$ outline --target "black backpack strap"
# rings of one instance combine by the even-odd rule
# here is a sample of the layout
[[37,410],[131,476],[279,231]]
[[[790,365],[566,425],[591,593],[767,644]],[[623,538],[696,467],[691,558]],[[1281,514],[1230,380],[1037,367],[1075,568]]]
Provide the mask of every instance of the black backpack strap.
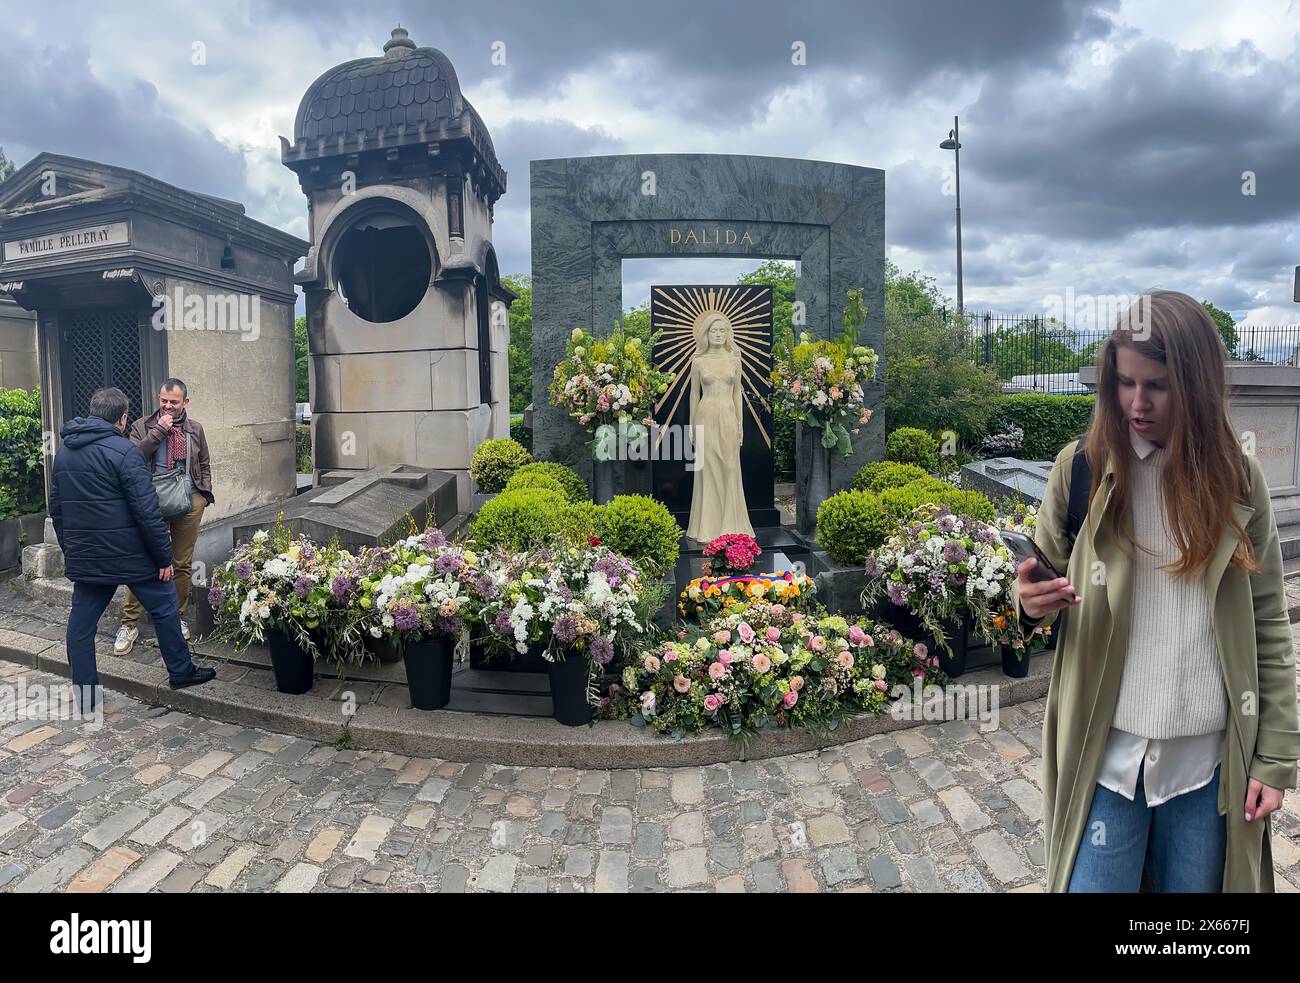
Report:
[[1090,466],[1084,448],[1083,441],[1080,441],[1072,460],[1071,479],[1065,532],[1072,550],[1077,535],[1082,526],[1088,510],[1088,496],[1091,484],[1091,475]]

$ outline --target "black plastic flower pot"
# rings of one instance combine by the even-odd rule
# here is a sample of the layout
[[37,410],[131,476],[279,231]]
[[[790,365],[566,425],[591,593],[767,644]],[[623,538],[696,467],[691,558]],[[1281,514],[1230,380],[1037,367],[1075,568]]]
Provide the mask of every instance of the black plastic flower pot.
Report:
[[408,642],[402,648],[402,656],[405,663],[408,687],[413,708],[423,710],[434,710],[444,708],[450,701],[454,644],[449,640],[442,637],[416,642]]
[[1012,678],[1026,678],[1029,671],[1029,656],[1023,648],[1018,650],[1006,645],[997,646],[1000,651],[1002,670],[1005,675]]
[[389,664],[397,663],[402,660],[402,654],[391,636],[385,635],[379,638],[375,638],[367,634],[364,640],[364,648],[382,663]]
[[969,648],[971,623],[968,615],[955,620],[944,619],[941,624],[951,649],[951,654],[931,636],[925,640],[930,653],[938,659],[940,669],[950,677],[958,677],[966,671],[967,656]]
[[296,695],[307,693],[312,688],[314,677],[314,661],[312,656],[299,645],[295,638],[279,630],[271,630],[267,636],[267,642],[270,653],[273,671],[278,692]]
[[494,671],[540,673],[547,673],[547,663],[542,654],[544,647],[538,644],[532,644],[526,653],[498,651],[494,652],[478,644],[472,644],[470,650],[470,669],[481,671]]
[[547,663],[553,707],[553,716],[556,721],[567,726],[577,726],[589,723],[594,716],[594,707],[587,701],[587,689],[589,674],[589,661],[587,657],[569,653],[567,658],[561,661]]

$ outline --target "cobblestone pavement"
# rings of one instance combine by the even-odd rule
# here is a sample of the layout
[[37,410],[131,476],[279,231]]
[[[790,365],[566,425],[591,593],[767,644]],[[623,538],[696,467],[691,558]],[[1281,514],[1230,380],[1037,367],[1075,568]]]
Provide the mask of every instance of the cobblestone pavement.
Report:
[[[1001,709],[1001,727],[986,733],[966,721],[923,725],[831,749],[779,759],[672,770],[584,771],[468,764],[351,750],[205,720],[109,692],[103,730],[87,731],[82,723],[21,720],[0,727],[0,892],[69,891],[626,891],[1042,891],[1044,881],[1038,758],[1043,700]],[[1296,891],[1300,878],[1300,800],[1293,791],[1275,820],[1273,848],[1280,891]],[[0,661],[0,684],[52,684],[62,679]]]

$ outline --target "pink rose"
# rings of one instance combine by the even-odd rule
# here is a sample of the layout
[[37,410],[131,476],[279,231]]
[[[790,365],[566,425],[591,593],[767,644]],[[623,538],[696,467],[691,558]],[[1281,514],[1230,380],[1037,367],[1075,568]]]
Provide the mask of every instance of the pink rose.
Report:
[[755,634],[753,628],[743,621],[738,628],[738,632],[742,641],[746,644],[750,644],[754,640]]
[[683,629],[679,629],[677,633],[677,639],[680,641],[685,639],[688,633]]
[[761,653],[754,655],[751,663],[755,671],[760,674],[768,672],[771,668],[771,662],[769,657]]
[[887,689],[888,684],[886,680],[882,679],[878,680],[875,680],[875,685],[878,690],[883,690]]
[[914,645],[913,651],[916,657],[924,659],[928,653],[928,647],[923,643],[919,642]]
[[869,647],[874,646],[875,643],[873,637],[869,634],[864,634],[864,646]]
[[728,644],[731,640],[731,635],[730,631],[723,629],[715,632],[712,637],[715,644],[722,645]]
[[810,648],[814,651],[821,652],[826,650],[826,642],[825,637],[818,635],[812,637],[809,643]]
[[766,629],[765,636],[769,642],[777,642],[780,638],[780,630],[774,626],[770,626]]
[[711,715],[716,713],[722,702],[716,694],[710,694],[705,697],[703,702],[706,712]]
[[606,709],[610,704],[610,699],[607,697],[601,697],[598,701],[598,707],[601,709]]
[[664,663],[672,663],[678,660],[678,654],[674,651],[670,651],[664,654]]
[[709,665],[708,674],[712,680],[717,681],[724,677],[727,671],[727,667],[720,662],[714,662]]
[[647,655],[644,660],[643,665],[645,670],[652,673],[660,671],[660,661],[655,655]]
[[797,612],[791,613],[791,619],[793,623],[798,624],[804,620],[804,614]]
[[784,694],[784,696],[782,700],[784,707],[788,709],[794,706],[798,700],[798,692],[792,689]]
[[790,679],[790,689],[797,692],[803,688],[804,684],[804,677],[797,675]]
[[837,662],[842,669],[851,669],[854,664],[854,657],[850,651],[843,651],[837,657]]
[[718,652],[717,661],[725,667],[729,667],[733,660],[733,657],[729,650],[724,649]]
[[854,626],[849,629],[848,637],[851,645],[860,647],[864,644],[867,637],[860,627]]
[[770,608],[770,613],[774,620],[781,620],[787,613],[784,605],[780,604],[773,604]]
[[691,684],[689,679],[681,675],[674,676],[673,685],[675,690],[679,693],[684,694],[688,692]]
[[925,669],[917,667],[913,671],[913,676],[919,678],[923,678],[925,674]]
[[929,660],[931,666],[935,668],[939,668],[939,661],[937,657],[934,657]]

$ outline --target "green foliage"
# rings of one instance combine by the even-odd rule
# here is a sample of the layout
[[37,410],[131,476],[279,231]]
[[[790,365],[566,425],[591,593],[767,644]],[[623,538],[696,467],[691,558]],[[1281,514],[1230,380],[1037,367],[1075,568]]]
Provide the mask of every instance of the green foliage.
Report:
[[43,512],[45,507],[43,445],[39,390],[0,389],[0,519]]
[[524,419],[522,415],[512,416],[510,423],[510,438],[526,448],[531,452],[531,431],[524,426]]
[[510,478],[518,469],[532,461],[531,454],[520,444],[508,437],[485,441],[479,445],[471,459],[470,474],[481,492],[490,493],[502,491]]
[[603,507],[589,500],[571,502],[565,512],[561,533],[564,538],[578,545],[587,544],[591,538],[600,536],[600,518]]
[[[989,356],[999,378],[1008,380],[1017,375],[1039,372],[1074,372],[1082,365],[1092,364],[1082,360],[1082,354],[1075,351],[1078,336],[1075,330],[1051,317],[1043,318],[1024,319],[1011,327],[1000,327],[989,333],[987,341]],[[979,357],[983,357],[984,339],[980,339],[981,351]]]
[[521,274],[502,277],[502,283],[517,295],[509,310],[509,346],[508,350],[510,406],[511,413],[521,413],[532,400],[532,292],[531,275]]
[[1051,461],[1066,444],[1078,437],[1088,429],[1095,404],[1095,395],[1058,395],[1034,393],[1007,394],[1000,399],[997,409],[997,417],[1024,429],[1024,438],[1021,459]]
[[567,466],[556,462],[546,461],[534,462],[520,467],[515,475],[507,484],[507,488],[514,487],[516,480],[531,475],[543,475],[555,481],[567,500],[572,503],[584,502],[590,499],[586,483],[579,473]]
[[995,509],[988,497],[977,491],[959,489],[948,482],[935,478],[924,478],[896,488],[886,489],[879,496],[881,510],[896,524],[905,521],[920,504],[932,503],[946,506],[955,513],[964,513],[987,522],[992,522],[995,516]]
[[895,462],[915,465],[930,473],[937,469],[939,444],[929,433],[922,429],[910,427],[900,427],[889,434],[886,440],[886,459]]
[[305,474],[313,471],[312,448],[311,429],[310,424],[295,424],[296,462],[296,472]]
[[885,410],[888,427],[916,427],[933,432],[952,428],[966,446],[980,446],[1002,386],[992,366],[975,365],[970,358],[968,325],[952,312],[944,313],[943,301],[931,279],[916,272],[903,277],[891,263],[887,267],[885,318]]
[[793,482],[795,478],[796,421],[786,408],[778,403],[773,408],[774,433],[773,438],[773,458],[774,480],[778,482]]
[[852,484],[853,489],[879,493],[889,488],[898,487],[914,481],[928,477],[927,473],[923,468],[913,464],[885,460],[868,463],[858,470],[854,477]]
[[653,498],[641,495],[623,495],[615,497],[600,510],[598,524],[602,544],[661,575],[667,575],[675,565],[678,557],[682,530],[664,504]]
[[568,526],[568,507],[560,491],[541,488],[521,488],[504,491],[483,505],[474,520],[471,531],[473,541],[483,548],[501,547],[514,552],[520,552],[543,545],[552,538],[563,533]]
[[[743,285],[768,285],[772,286],[773,338],[778,340],[794,330],[793,320],[797,286],[796,272],[793,265],[777,260],[768,260],[752,272],[738,277],[737,283]],[[780,482],[793,482],[795,478],[796,421],[785,407],[777,403],[773,407],[773,454],[774,480]]]
[[1238,358],[1239,336],[1235,326],[1235,322],[1230,313],[1219,308],[1208,300],[1202,300],[1201,304],[1211,316],[1217,326],[1227,351],[1228,357],[1234,359]]
[[883,510],[879,498],[870,491],[843,491],[829,497],[819,505],[816,519],[817,543],[840,564],[861,564],[869,552],[884,543],[897,524]]
[[505,491],[510,491],[522,488],[541,488],[556,492],[563,496],[566,494],[563,487],[557,479],[544,473],[536,472],[525,473],[521,470],[516,472],[506,484]]
[[3,148],[0,148],[0,182],[8,179],[17,169],[16,165],[8,159],[4,153]]
[[309,370],[309,346],[308,342],[306,316],[295,319],[294,343],[295,351],[295,401],[301,403],[310,401]]

